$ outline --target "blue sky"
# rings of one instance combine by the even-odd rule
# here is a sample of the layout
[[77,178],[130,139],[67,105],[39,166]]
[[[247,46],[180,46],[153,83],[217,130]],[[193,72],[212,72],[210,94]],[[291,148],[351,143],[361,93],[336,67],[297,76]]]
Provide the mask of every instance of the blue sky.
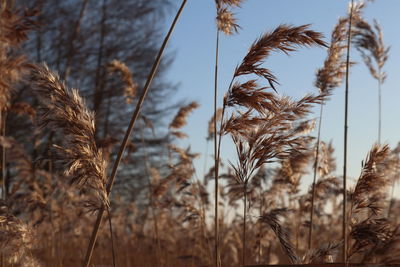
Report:
[[[203,154],[196,162],[198,176],[202,176],[206,147],[207,123],[213,113],[213,80],[215,45],[215,7],[214,0],[189,0],[173,35],[168,49],[176,54],[175,62],[171,65],[168,75],[170,80],[181,85],[175,98],[199,102],[200,106],[190,117],[187,126],[183,129],[190,137],[186,140],[180,141],[180,145],[185,146],[190,145],[193,152],[197,152]],[[297,25],[312,24],[311,29],[324,33],[327,42],[330,42],[330,34],[339,17],[346,15],[349,0],[246,0],[240,9],[234,11],[241,27],[239,34],[221,37],[221,45],[219,86],[219,101],[221,102],[235,67],[245,55],[252,42],[263,33],[271,30],[283,23]],[[359,176],[361,163],[376,140],[378,120],[377,83],[371,76],[359,56],[357,51],[352,49],[352,60],[359,63],[351,69],[349,103],[349,122],[348,173],[350,177],[355,178]],[[400,77],[399,73],[400,61],[400,36],[398,26],[400,22],[398,14],[400,7],[400,0],[377,0],[369,4],[363,13],[370,23],[374,17],[379,21],[383,28],[385,44],[391,46],[390,56],[385,67],[388,77],[383,87],[383,110],[382,141],[394,146],[398,143],[400,134]],[[280,84],[277,88],[279,93],[298,98],[310,92],[316,92],[316,88],[313,86],[316,70],[321,67],[326,55],[326,48],[301,49],[289,56],[274,53],[264,64],[278,77]],[[337,174],[342,175],[343,156],[344,86],[336,89],[330,100],[325,107],[321,140],[328,141],[332,140],[336,150],[335,155],[337,159]],[[228,136],[223,141],[222,160],[235,159],[234,150]],[[208,152],[209,168],[211,164],[212,145],[210,142]],[[165,25],[170,23],[173,15],[172,11]],[[305,185],[309,184],[310,180],[304,179]],[[313,117],[318,116],[316,111]],[[180,1],[176,0],[178,6]]]

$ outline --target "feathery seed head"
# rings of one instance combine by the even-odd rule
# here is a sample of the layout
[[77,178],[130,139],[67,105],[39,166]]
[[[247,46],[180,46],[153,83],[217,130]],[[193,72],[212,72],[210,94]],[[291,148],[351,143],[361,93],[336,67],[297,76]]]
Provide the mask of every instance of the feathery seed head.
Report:
[[124,94],[126,98],[126,103],[128,104],[132,103],[135,97],[136,97],[137,87],[138,85],[134,82],[132,78],[132,74],[129,68],[122,62],[118,60],[112,60],[108,65],[108,70],[111,72],[119,72],[125,85],[124,90]]
[[235,77],[248,74],[255,74],[266,79],[267,79],[272,89],[277,82],[277,78],[268,69],[261,67],[261,65],[271,52],[276,51],[287,53],[297,50],[298,47],[303,46],[307,46],[307,47],[315,45],[322,46],[326,46],[326,43],[322,39],[323,35],[321,33],[309,30],[309,25],[304,25],[296,27],[289,25],[279,25],[274,31],[265,33],[258,40],[254,42],[246,56],[244,58],[241,64],[236,68],[234,76]]
[[219,8],[217,12],[217,16],[216,18],[218,30],[222,31],[223,32],[227,35],[231,35],[238,32],[239,26],[236,22],[237,21],[231,11],[230,11],[226,8]]
[[179,129],[186,125],[186,120],[189,114],[195,109],[199,107],[199,104],[196,102],[191,102],[191,103],[185,106],[181,107],[173,119],[169,126],[170,129]]
[[36,92],[41,102],[42,116],[39,124],[42,126],[48,126],[64,134],[65,143],[61,145],[55,145],[57,152],[57,159],[66,166],[65,174],[71,179],[70,183],[76,185],[81,189],[91,194],[94,194],[95,200],[90,201],[91,204],[95,204],[94,209],[100,208],[103,205],[108,205],[108,195],[106,191],[107,175],[106,176],[107,163],[103,158],[101,150],[97,148],[94,136],[95,132],[94,114],[88,110],[83,100],[76,89],[69,90],[60,80],[58,76],[49,70],[47,66],[33,66],[32,73],[32,79],[34,83]]

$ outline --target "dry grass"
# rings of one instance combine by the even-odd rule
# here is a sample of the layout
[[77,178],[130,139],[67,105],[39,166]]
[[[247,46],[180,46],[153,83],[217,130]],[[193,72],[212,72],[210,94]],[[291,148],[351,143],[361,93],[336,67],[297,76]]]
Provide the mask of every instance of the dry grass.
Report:
[[[35,29],[35,13],[15,11],[2,3],[0,22],[0,107],[3,117],[25,120],[34,130],[31,136],[22,136],[6,131],[7,125],[1,122],[2,176],[4,200],[0,201],[0,249],[2,266],[80,266],[110,266],[240,266],[251,264],[307,264],[341,262],[343,257],[347,263],[400,264],[399,201],[388,194],[388,190],[399,178],[399,149],[377,144],[370,150],[354,188],[343,190],[341,176],[337,175],[333,143],[326,143],[320,134],[315,138],[312,133],[317,121],[311,118],[315,106],[321,107],[318,128],[320,133],[323,106],[346,76],[348,85],[351,42],[358,48],[373,77],[383,84],[385,74],[382,69],[388,57],[388,49],[383,43],[382,30],[376,23],[373,28],[362,17],[363,4],[352,5],[348,17],[340,18],[333,30],[326,58],[317,71],[315,85],[320,92],[295,99],[279,94],[278,79],[267,66],[269,56],[275,52],[288,54],[306,47],[327,47],[322,34],[310,29],[310,25],[281,25],[259,37],[235,69],[219,109],[217,104],[219,32],[229,35],[238,32],[239,27],[232,10],[242,5],[242,0],[216,0],[216,64],[214,86],[214,115],[204,129],[208,141],[214,139],[214,166],[201,178],[193,162],[200,155],[174,141],[187,136],[184,130],[190,115],[199,105],[196,101],[177,108],[176,114],[163,130],[154,126],[152,119],[140,115],[141,124],[134,127],[170,36],[186,3],[184,0],[158,54],[144,88],[140,91],[128,67],[120,61],[115,60],[103,66],[102,73],[118,73],[121,81],[119,85],[127,103],[136,105],[124,140],[106,136],[104,140],[96,140],[96,133],[102,126],[95,125],[98,114],[91,112],[80,91],[68,88],[58,75],[44,64],[29,62],[19,51],[22,41],[30,42],[28,32]],[[122,183],[122,189],[110,195],[120,163],[131,163],[139,150],[142,156],[133,168],[121,168],[121,173],[130,178]],[[231,136],[236,153],[236,161],[227,163],[221,156],[221,142],[226,135]],[[168,160],[151,146],[147,134],[155,135],[157,131],[166,132],[164,139],[152,141],[169,151]],[[35,93],[21,100],[14,94],[20,86],[25,86]],[[311,169],[315,178],[308,191],[304,192],[300,188]],[[215,179],[214,197],[210,197],[208,179]],[[105,210],[108,216],[110,231],[105,227],[101,227]],[[130,188],[134,179],[147,181],[138,188]],[[133,129],[140,130],[140,138],[130,136]],[[73,77],[73,65],[67,64],[69,78]],[[112,149],[116,143],[121,143],[118,154]],[[108,160],[115,160],[112,170],[108,168]],[[123,154],[129,143],[130,153]],[[351,19],[356,27],[352,31]]]
[[40,110],[42,114],[39,125],[43,127],[48,127],[52,129],[59,130],[64,138],[64,144],[54,146],[56,150],[56,154],[55,159],[63,164],[65,169],[64,173],[66,177],[70,177],[71,184],[76,185],[88,195],[94,195],[94,198],[87,201],[86,205],[93,210],[97,210],[103,205],[108,206],[108,197],[106,190],[107,174],[106,176],[107,163],[103,158],[101,150],[97,148],[94,137],[95,131],[94,114],[89,111],[76,89],[68,90],[65,85],[61,82],[58,76],[50,71],[47,66],[33,66],[32,77],[38,97],[41,102]]

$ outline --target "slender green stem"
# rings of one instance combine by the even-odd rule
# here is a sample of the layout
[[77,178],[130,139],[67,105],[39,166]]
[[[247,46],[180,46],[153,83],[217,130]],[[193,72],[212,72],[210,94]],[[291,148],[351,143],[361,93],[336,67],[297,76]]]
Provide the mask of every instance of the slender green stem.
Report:
[[343,215],[342,228],[343,242],[344,240],[343,249],[343,262],[347,264],[347,251],[348,243],[347,245],[348,240],[347,235],[347,155],[348,121],[348,105],[349,83],[349,78],[350,56],[350,51],[352,32],[351,34],[353,14],[354,0],[351,1],[351,6],[349,22],[348,33],[347,47],[346,70],[346,74],[345,97],[345,106],[344,139],[344,153],[343,176]]
[[[162,56],[177,22],[188,0],[183,0],[181,5],[167,34],[159,51],[150,73],[148,77],[131,119],[127,130],[117,155],[108,184],[106,189],[108,195],[110,194],[112,187],[114,183],[117,171],[128,142],[128,140],[133,130],[133,128],[141,110],[144,101],[151,84],[161,61]],[[105,207],[103,206],[99,211],[89,243],[85,257],[84,262],[82,266],[87,267],[89,266],[95,244],[97,239],[98,233],[104,213]]]
[[312,189],[311,207],[310,218],[310,224],[308,242],[308,249],[311,250],[312,246],[313,223],[314,221],[314,213],[315,199],[316,189],[315,185],[316,185],[319,156],[320,147],[320,143],[321,127],[322,123],[323,109],[324,103],[321,103],[320,108],[320,114],[318,126],[318,130],[316,148],[316,154],[314,164],[313,178]]

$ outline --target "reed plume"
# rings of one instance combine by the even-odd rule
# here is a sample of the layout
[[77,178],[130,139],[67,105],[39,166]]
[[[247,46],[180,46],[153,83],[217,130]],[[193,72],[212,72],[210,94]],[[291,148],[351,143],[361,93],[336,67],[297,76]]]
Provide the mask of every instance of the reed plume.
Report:
[[[316,97],[308,95],[296,102],[287,97],[278,97],[272,92],[264,92],[268,87],[260,87],[255,80],[251,80],[239,83],[233,81],[240,76],[251,74],[267,79],[271,88],[275,90],[274,85],[277,81],[276,77],[272,75],[271,71],[261,66],[264,60],[269,56],[272,51],[281,51],[287,53],[301,46],[324,45],[321,34],[308,29],[309,24],[297,27],[282,25],[272,31],[265,34],[254,43],[240,65],[236,68],[223,102],[222,117],[219,135],[216,162],[215,161],[217,179],[220,154],[220,150],[222,135],[230,133],[236,145],[239,163],[235,170],[237,179],[243,184],[244,198],[244,213],[246,213],[246,186],[254,171],[265,163],[269,162],[279,155],[278,151],[290,137],[286,136],[280,140],[268,130],[276,127],[277,133],[287,130],[290,123],[306,114],[313,103],[318,103],[324,97],[321,95]],[[227,107],[242,107],[249,110],[224,120],[224,115]],[[245,265],[245,250],[246,214],[244,214],[242,265]],[[254,153],[254,158],[244,159],[247,156]],[[260,116],[252,115],[254,109]],[[261,122],[265,123],[262,127],[257,126]],[[248,148],[244,147],[249,144]]]
[[386,145],[381,147],[376,145],[371,149],[366,160],[361,173],[351,197],[352,205],[351,213],[357,213],[362,211],[368,209],[374,214],[378,214],[382,207],[379,206],[379,200],[378,196],[381,196],[382,191],[388,184],[388,179],[383,175],[382,171],[386,168],[384,164],[389,154],[389,147]]
[[391,234],[391,228],[386,218],[378,217],[383,208],[381,201],[384,196],[385,189],[388,184],[388,179],[383,175],[382,170],[386,169],[385,162],[389,154],[389,149],[388,145],[382,146],[375,145],[371,150],[365,162],[361,174],[351,195],[351,207],[349,216],[351,220],[349,237],[353,240],[353,244],[349,248],[348,257],[350,258],[368,248],[380,245],[388,240]]
[[171,122],[169,126],[170,129],[177,129],[181,128],[186,125],[187,122],[186,121],[189,114],[195,109],[199,107],[199,104],[196,102],[192,102],[187,105],[182,107],[181,107]]
[[378,143],[381,143],[382,114],[381,102],[382,102],[382,85],[385,81],[388,75],[382,70],[389,56],[390,47],[386,47],[383,40],[383,34],[382,29],[377,20],[374,20],[374,25],[372,26],[366,21],[360,17],[355,22],[354,38],[353,42],[360,53],[366,66],[367,66],[371,74],[378,82]]
[[390,165],[392,166],[391,171],[391,189],[390,200],[388,208],[388,212],[387,217],[390,218],[395,201],[394,196],[394,192],[396,184],[399,178],[400,157],[400,142],[391,152],[391,163]]
[[[238,160],[236,165],[231,164],[234,170],[237,183],[243,187],[243,246],[242,265],[245,266],[246,236],[247,192],[248,183],[260,167],[267,163],[271,163],[278,159],[290,158],[291,155],[296,155],[297,151],[304,151],[304,139],[298,135],[304,132],[304,125],[294,125],[293,122],[306,116],[310,111],[312,104],[320,103],[325,96],[320,95],[316,96],[307,95],[298,101],[294,101],[287,97],[278,97],[273,94],[264,94],[255,102],[262,103],[260,99],[264,98],[267,105],[256,106],[263,116],[252,115],[252,107],[244,114],[233,115],[228,119],[222,127],[224,134],[229,133],[232,138],[236,148]],[[248,102],[244,101],[237,101],[239,96],[228,93],[224,100],[224,106],[248,106]],[[271,99],[269,104],[266,99]]]
[[237,23],[235,18],[231,11],[226,7],[222,8],[219,8],[217,12],[217,19],[216,17],[217,22],[217,26],[218,30],[223,32],[227,35],[230,35],[234,33],[237,33],[240,27]]
[[175,116],[169,125],[170,133],[174,136],[180,139],[186,138],[188,136],[183,132],[178,130],[183,127],[187,124],[187,118],[192,111],[197,108],[198,108],[199,104],[196,102],[192,102],[180,108]]
[[344,241],[342,254],[343,258],[343,262],[347,262],[347,216],[347,157],[348,117],[348,102],[349,88],[350,58],[350,54],[352,39],[353,24],[353,20],[359,18],[364,7],[365,6],[363,2],[357,3],[359,4],[354,4],[354,0],[351,0],[351,3],[349,7],[348,18],[347,43],[346,52],[346,56],[345,95],[345,103],[344,114],[345,112],[344,121],[344,138],[343,161],[343,201],[342,236]]
[[34,257],[33,259],[31,251],[33,248],[34,238],[33,233],[31,228],[13,215],[4,201],[0,200],[0,252],[7,256],[7,263],[12,265],[17,264],[23,264],[23,266],[34,267],[39,267],[40,265],[38,261]]
[[33,10],[27,10],[24,12],[17,12],[12,10],[7,6],[1,8],[0,13],[0,71],[2,74],[0,78],[0,110],[4,110],[9,106],[9,102],[13,85],[21,79],[23,75],[27,73],[27,69],[28,65],[24,56],[15,54],[15,49],[22,44],[22,42],[28,39],[29,31],[36,28],[37,24],[34,19],[37,12]]
[[207,138],[206,137],[207,141],[208,141],[213,139],[215,134],[219,134],[214,132],[215,125],[219,123],[218,122],[223,118],[221,118],[222,114],[222,108],[218,108],[216,114],[216,119],[215,121],[214,114],[211,118],[208,123],[208,127]]
[[124,93],[126,101],[127,104],[131,104],[135,98],[136,97],[137,89],[138,85],[133,81],[132,74],[128,66],[127,66],[122,62],[118,60],[112,60],[108,65],[108,71],[111,72],[118,72],[121,76],[121,78],[124,84]]
[[[326,95],[331,95],[334,88],[339,87],[341,84],[345,75],[346,71],[345,51],[347,47],[345,43],[347,31],[346,27],[348,22],[348,18],[340,18],[333,31],[331,37],[331,41],[327,57],[322,68],[318,69],[315,85],[319,90],[322,93]],[[317,176],[320,148],[320,139],[322,124],[323,110],[324,102],[320,104],[320,113],[318,123],[318,130],[316,144],[316,151],[315,156],[312,189],[311,209],[310,216],[310,224],[308,240],[308,248],[312,249],[312,240],[314,216],[315,186],[317,180]]]
[[248,74],[255,74],[267,80],[272,88],[275,89],[274,84],[277,83],[277,79],[270,70],[262,67],[261,65],[271,52],[278,51],[286,53],[292,52],[297,50],[297,48],[304,46],[309,47],[315,45],[326,46],[326,43],[322,39],[322,34],[311,30],[309,30],[309,25],[296,26],[286,25],[283,24],[279,26],[271,32],[267,32],[254,42],[249,51],[239,66],[235,70],[234,77],[237,77]]
[[239,7],[243,0],[215,0],[216,8],[216,35],[215,58],[214,81],[214,123],[213,127],[214,137],[214,161],[215,165],[214,169],[215,189],[214,213],[215,213],[214,223],[215,225],[214,229],[215,241],[215,267],[219,267],[221,265],[220,260],[219,233],[219,221],[218,217],[219,195],[219,183],[218,179],[219,163],[219,154],[217,150],[217,122],[218,118],[217,109],[218,87],[218,78],[219,56],[219,52],[220,46],[219,42],[220,38],[220,31],[224,32],[226,35],[230,35],[234,33],[237,33],[240,26],[236,23],[236,19],[232,13],[231,10],[232,7]]
[[70,178],[70,183],[77,186],[82,190],[88,193],[93,194],[95,198],[87,202],[88,207],[95,210],[99,209],[103,205],[108,205],[108,196],[106,192],[107,173],[106,175],[107,163],[103,158],[102,153],[96,146],[94,135],[95,131],[94,118],[94,114],[88,110],[83,100],[76,89],[69,90],[56,74],[49,70],[48,66],[45,65],[41,66],[34,66],[32,70],[32,79],[34,83],[36,92],[41,103],[42,116],[39,123],[42,127],[48,126],[63,134],[65,143],[61,145],[54,145],[57,152],[56,160],[62,163],[66,169],[64,174]]
[[300,262],[300,258],[296,255],[294,247],[290,240],[290,234],[288,229],[282,226],[281,220],[280,218],[284,216],[289,210],[282,208],[280,209],[274,209],[270,211],[263,214],[260,219],[262,222],[267,224],[272,229],[279,241],[282,249],[293,265]]
[[339,241],[335,243],[329,243],[325,245],[324,245],[317,249],[308,253],[303,261],[303,263],[316,264],[320,264],[330,262],[334,262],[335,256],[337,256],[339,247],[342,245]]

